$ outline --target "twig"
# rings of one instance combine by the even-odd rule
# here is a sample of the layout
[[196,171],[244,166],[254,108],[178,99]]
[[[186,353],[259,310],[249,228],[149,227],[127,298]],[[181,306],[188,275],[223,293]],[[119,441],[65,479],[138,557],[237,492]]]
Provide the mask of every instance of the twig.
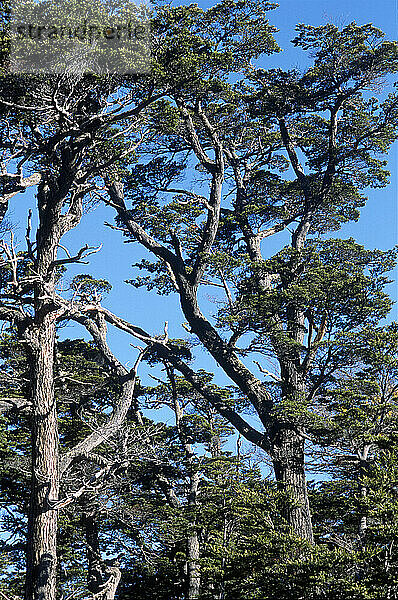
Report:
[[9,596],[4,593],[1,590],[0,592],[0,598],[2,598],[4,600],[22,600],[19,597],[15,596]]

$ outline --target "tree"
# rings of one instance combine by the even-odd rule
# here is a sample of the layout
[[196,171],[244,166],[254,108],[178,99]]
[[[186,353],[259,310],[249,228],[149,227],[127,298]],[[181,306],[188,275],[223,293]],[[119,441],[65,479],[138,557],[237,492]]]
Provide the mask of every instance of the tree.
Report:
[[[246,36],[238,53],[240,78],[233,84],[224,71],[203,70],[186,86],[179,80],[150,111],[153,140],[140,148],[140,162],[108,182],[109,205],[115,207],[117,225],[152,254],[154,261],[143,260],[138,266],[149,274],[130,282],[166,293],[176,292],[188,327],[236,386],[236,394],[255,410],[264,430],[255,430],[234,407],[209,394],[208,399],[249,440],[268,452],[273,459],[276,478],[297,500],[286,511],[286,517],[296,533],[312,542],[312,526],[305,479],[305,443],[308,418],[304,418],[319,389],[346,360],[342,338],[347,331],[359,330],[387,314],[390,304],[380,288],[386,280],[383,273],[393,265],[391,254],[370,253],[350,240],[327,241],[327,234],[348,221],[357,219],[366,198],[360,192],[368,186],[383,187],[389,179],[382,157],[397,136],[397,97],[392,93],[383,101],[368,97],[397,66],[397,47],[372,26],[351,24],[341,30],[332,25],[317,28],[299,25],[294,45],[312,52],[314,62],[305,72],[256,69],[250,63],[263,48],[245,44]],[[213,321],[199,306],[198,293],[207,284],[225,291],[226,302]],[[265,381],[256,374],[246,359],[259,353],[279,365],[276,373],[260,365]],[[269,257],[264,240],[279,235],[281,251]],[[167,359],[195,386],[195,374],[178,360]],[[224,3],[198,16],[198,22],[221,10],[232,16],[230,7]],[[217,28],[204,38],[215,51],[219,49],[219,32]],[[339,280],[329,295],[329,268]],[[224,57],[228,73],[237,68]],[[377,282],[373,287],[370,272],[375,270]],[[290,242],[283,247],[291,227]]]
[[[5,77],[11,84],[1,99],[3,131],[8,133],[4,148],[2,176],[4,209],[10,198],[30,185],[38,185],[38,225],[35,245],[30,239],[31,223],[29,218],[26,237],[28,250],[19,258],[12,243],[3,245],[3,253],[13,275],[5,281],[4,302],[0,317],[17,325],[19,336],[25,343],[30,356],[32,416],[32,491],[28,532],[26,599],[46,597],[52,600],[56,592],[56,547],[57,513],[51,505],[58,502],[59,484],[59,446],[53,377],[56,322],[67,313],[66,305],[56,294],[57,271],[59,266],[79,261],[94,250],[83,246],[74,257],[67,252],[66,258],[57,258],[62,237],[80,222],[84,198],[97,191],[98,175],[105,177],[132,149],[140,136],[136,133],[140,126],[139,119],[132,131],[127,119],[139,117],[143,110],[168,89],[174,67],[182,66],[197,41],[195,36],[189,39],[182,54],[173,66],[170,51],[182,38],[175,40],[169,33],[165,43],[159,46],[157,67],[154,78],[93,77],[71,73],[64,76]],[[214,55],[213,50],[196,48],[192,65],[199,56],[199,65],[209,63],[224,72],[220,57],[228,54],[229,64],[238,64],[239,58],[229,56],[224,43],[223,52]],[[127,375],[110,354],[106,345],[103,326],[80,316],[80,321],[89,326],[105,356],[125,379]],[[176,31],[179,11],[169,12],[165,8],[159,23],[159,40],[165,32]],[[128,380],[126,384],[126,396],[110,421],[108,429],[121,422],[131,400],[133,382]],[[267,48],[273,45],[268,24],[263,22],[257,10],[255,22],[258,26],[257,38]],[[226,13],[225,9],[210,11],[207,26],[212,21],[222,28]],[[245,13],[245,8],[237,4],[234,11],[248,24],[251,19]],[[24,178],[21,168],[26,164],[36,167],[32,177]],[[69,453],[64,469],[81,449],[79,445]],[[100,443],[101,435],[89,439],[91,449]],[[119,140],[126,130],[130,135],[130,142],[121,144]],[[228,34],[232,40],[243,24],[238,24]],[[18,160],[16,174],[6,170]],[[186,10],[191,22],[197,10]],[[181,73],[186,86],[192,76]],[[125,96],[111,95],[122,88]]]
[[[337,379],[333,390],[329,390],[322,402],[326,438],[324,442],[330,449],[327,463],[331,474],[331,480],[322,484],[314,494],[317,517],[317,529],[320,539],[344,548],[353,556],[353,571],[358,581],[365,585],[370,597],[376,597],[381,593],[387,597],[393,597],[397,593],[393,574],[396,568],[396,557],[393,551],[396,533],[396,520],[393,516],[396,503],[396,453],[397,389],[397,324],[393,323],[385,328],[369,329],[351,340],[352,350],[358,361],[356,367],[346,371]],[[385,567],[384,574],[377,568],[377,562],[382,559]]]
[[[122,534],[136,541],[138,529],[143,547],[142,555],[133,556],[121,586],[121,597],[191,599],[202,599],[240,598],[251,589],[250,580],[253,575],[253,566],[247,556],[250,547],[257,547],[260,534],[265,547],[273,529],[279,527],[280,516],[277,509],[277,493],[272,483],[263,481],[257,467],[250,464],[250,455],[243,455],[238,441],[238,455],[225,450],[224,446],[231,429],[184,379],[170,372],[170,367],[163,369],[167,376],[165,381],[155,378],[159,383],[156,387],[142,389],[148,407],[168,406],[174,411],[175,425],[162,426],[158,435],[167,442],[156,446],[160,453],[156,464],[153,456],[141,472],[141,493],[125,496],[128,505],[131,501],[130,521],[125,523]],[[256,570],[263,568],[266,557],[256,550]],[[211,380],[210,374],[202,373],[204,380]],[[130,476],[132,481],[137,481],[132,470]]]
[[[58,501],[60,474],[65,471],[83,447],[78,445],[59,461],[58,417],[54,393],[54,362],[56,326],[67,311],[57,297],[57,287],[61,268],[70,263],[78,263],[97,249],[84,246],[73,256],[61,243],[63,236],[80,222],[83,211],[83,204],[97,188],[97,174],[118,161],[122,153],[118,147],[107,154],[109,124],[118,120],[131,99],[126,91],[126,103],[116,102],[115,112],[109,116],[103,112],[109,107],[108,97],[121,83],[116,79],[103,80],[93,91],[91,77],[61,77],[32,79],[24,90],[19,89],[21,105],[15,102],[15,87],[10,90],[10,101],[2,99],[3,113],[3,132],[8,131],[8,140],[4,146],[2,179],[13,187],[4,190],[4,203],[28,185],[37,184],[38,224],[35,243],[31,240],[32,220],[29,214],[26,235],[26,251],[16,254],[12,235],[9,243],[2,242],[3,268],[0,317],[14,324],[28,354],[30,367],[30,400],[32,408],[32,485],[27,550],[26,599],[54,599],[56,592],[56,539],[58,512],[54,507]],[[94,330],[106,359],[124,380],[121,402],[109,424],[110,429],[122,420],[132,399],[135,373],[128,374],[107,349],[104,330],[98,327]],[[74,296],[82,298],[88,303],[99,300],[89,296],[88,282],[101,291],[101,284],[81,280]],[[26,162],[35,175],[24,178],[22,170]],[[7,165],[11,166],[18,160],[17,173],[7,172]],[[101,442],[91,436],[88,449],[94,448]],[[67,253],[65,259],[58,256],[59,251]],[[95,105],[94,114],[85,108]],[[39,88],[40,100],[34,103]],[[136,105],[132,112],[141,110]]]
[[[186,559],[186,600],[196,600],[200,597],[201,587],[201,544],[199,505],[203,504],[201,497],[201,481],[204,477],[208,477],[208,468],[206,468],[206,459],[195,453],[195,444],[200,443],[205,444],[205,448],[215,461],[221,457],[221,439],[231,434],[231,428],[227,427],[225,422],[214,414],[214,409],[200,397],[188,382],[182,378],[177,376],[171,364],[166,359],[163,363],[168,382],[162,383],[156,388],[146,392],[154,395],[157,404],[162,403],[171,408],[174,413],[176,433],[183,452],[183,460],[187,480],[185,505],[186,509],[184,517],[187,522]],[[166,487],[168,500],[172,508],[182,508],[181,502],[171,488]],[[202,373],[203,382],[210,382],[212,378],[211,374]],[[186,357],[190,358],[190,350],[181,348]]]
[[[116,490],[121,486],[128,468],[132,470],[148,455],[154,454],[153,445],[154,427],[137,426],[135,401],[131,406],[130,415],[121,426],[113,423],[112,435],[104,435],[97,447],[92,446],[92,431],[103,435],[109,427],[109,409],[116,406],[123,391],[120,380],[93,343],[80,340],[57,341],[54,381],[58,412],[59,437],[64,459],[68,459],[68,452],[74,453],[75,457],[60,479],[60,500],[51,505],[59,517],[57,557],[58,555],[58,583],[64,594],[90,591],[95,596],[102,593],[108,600],[113,599],[121,573],[116,564],[108,564],[100,552],[99,535],[104,513],[110,514],[109,505]],[[2,497],[4,506],[12,506],[4,533],[12,541],[2,544],[2,555],[7,565],[9,557],[13,557],[13,565],[20,573],[23,568],[27,536],[22,523],[26,525],[29,504],[31,443],[29,421],[32,409],[28,396],[29,366],[23,347],[14,334],[3,335],[1,347],[3,372],[1,396],[3,413],[2,484]],[[12,580],[16,593],[20,592],[23,583],[16,574]],[[0,581],[10,590],[10,573],[6,571]],[[86,536],[86,545],[80,542]]]

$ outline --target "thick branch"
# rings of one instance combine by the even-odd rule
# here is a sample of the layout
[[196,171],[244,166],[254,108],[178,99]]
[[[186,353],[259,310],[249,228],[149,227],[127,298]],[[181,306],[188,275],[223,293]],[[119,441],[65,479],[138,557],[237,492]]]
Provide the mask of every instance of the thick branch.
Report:
[[185,268],[184,264],[174,253],[158,242],[151,236],[133,219],[131,214],[127,209],[124,202],[124,198],[123,185],[118,182],[108,183],[107,187],[110,199],[109,204],[115,208],[121,220],[130,233],[146,248],[158,257],[166,262],[172,269],[174,274],[179,271],[185,275]]
[[112,413],[107,422],[91,433],[83,440],[77,444],[62,457],[60,467],[61,474],[65,472],[75,457],[83,453],[88,453],[113,436],[121,427],[132,404],[138,367],[146,349],[142,349],[138,357],[132,370],[128,371],[124,366],[112,353],[106,341],[106,329],[104,321],[99,316],[99,323],[87,318],[80,318],[76,319],[84,325],[92,336],[98,348],[110,366],[118,375],[122,384],[122,392],[120,398],[117,400]]
[[[157,351],[162,359],[166,360],[181,373],[182,373],[191,384],[217,411],[234,425],[239,432],[248,440],[264,449],[267,449],[267,440],[265,435],[259,432],[250,425],[223,399],[221,395],[203,383],[200,377],[185,363],[173,353],[173,351],[164,340],[151,336],[143,330],[118,317],[102,307],[89,306],[85,309],[90,313],[97,312],[103,315],[106,321],[116,327],[153,346]],[[75,320],[82,321],[79,317],[71,315]],[[255,382],[254,376],[250,375]]]
[[194,126],[192,118],[188,110],[181,102],[177,101],[177,105],[180,111],[182,118],[184,122],[187,134],[188,140],[196,156],[200,162],[206,169],[210,173],[214,172],[216,164],[207,154],[204,150],[201,144],[198,136]]
[[299,161],[297,154],[289,134],[284,118],[279,119],[279,124],[282,140],[288,155],[294,172],[300,184],[306,200],[308,202],[310,199],[310,194],[306,177],[302,166]]

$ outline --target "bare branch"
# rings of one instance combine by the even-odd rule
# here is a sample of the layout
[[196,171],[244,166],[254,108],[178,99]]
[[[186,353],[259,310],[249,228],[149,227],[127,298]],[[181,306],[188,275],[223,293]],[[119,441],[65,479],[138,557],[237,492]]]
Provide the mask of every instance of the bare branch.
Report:
[[[152,346],[156,349],[160,357],[166,360],[174,367],[181,372],[197,391],[206,398],[215,409],[235,426],[240,433],[248,440],[263,448],[267,448],[267,439],[265,434],[259,432],[246,422],[219,394],[203,383],[200,377],[170,349],[165,339],[150,335],[140,328],[133,325],[118,317],[102,307],[94,306],[80,306],[81,310],[85,310],[90,313],[95,313],[102,314],[107,322]],[[73,315],[71,312],[71,317],[85,325],[84,320],[77,314]],[[265,395],[265,389],[262,394]]]
[[97,247],[88,246],[87,244],[79,250],[75,256],[71,256],[65,247],[58,244],[58,246],[64,250],[67,254],[68,258],[64,259],[58,259],[54,261],[51,266],[54,267],[60,265],[72,263],[89,264],[89,262],[82,259],[99,252],[102,248],[103,244],[101,244]]
[[282,379],[280,377],[273,373],[262,367],[258,361],[253,361],[253,363],[257,366],[261,373],[268,376],[272,378],[279,383],[283,382],[282,381]]
[[106,329],[104,317],[98,313],[97,322],[91,319],[85,318],[75,318],[84,325],[92,336],[95,343],[107,362],[119,377],[122,385],[122,392],[120,397],[116,402],[113,412],[105,424],[101,426],[98,430],[94,431],[83,440],[77,444],[61,458],[60,471],[63,474],[77,455],[90,452],[104,442],[108,441],[120,428],[133,401],[136,379],[139,365],[146,351],[146,348],[141,348],[133,368],[129,371],[125,367],[114,355],[111,351],[106,341]]
[[30,401],[24,398],[18,397],[0,397],[0,414],[3,414],[12,410],[25,411],[31,411],[31,405]]
[[194,152],[196,156],[200,162],[208,171],[213,174],[216,164],[207,154],[204,150],[200,142],[198,135],[194,126],[192,118],[187,108],[181,101],[177,100],[176,102],[185,125],[186,130],[188,139]]

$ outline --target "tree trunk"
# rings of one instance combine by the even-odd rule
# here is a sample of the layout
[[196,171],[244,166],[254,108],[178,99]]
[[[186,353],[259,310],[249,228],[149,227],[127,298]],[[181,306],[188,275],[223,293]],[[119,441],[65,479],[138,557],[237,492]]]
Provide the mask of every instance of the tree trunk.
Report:
[[[358,531],[361,544],[364,545],[365,541],[365,538],[367,530],[367,518],[366,514],[362,514],[360,517],[359,522],[359,526]],[[360,497],[362,502],[364,503],[366,499],[367,495],[367,488],[366,486],[361,484],[360,487]],[[361,509],[363,510],[363,508],[361,505]]]
[[172,390],[173,407],[175,414],[176,425],[180,441],[183,445],[189,472],[188,508],[192,519],[191,528],[187,537],[187,558],[185,567],[187,592],[187,600],[198,600],[200,592],[201,580],[201,569],[199,561],[200,555],[200,542],[198,529],[196,525],[197,519],[196,510],[198,502],[198,490],[200,481],[200,477],[194,462],[194,454],[191,443],[187,438],[182,425],[182,420],[184,415],[184,411],[179,402],[176,380],[173,370],[168,363],[165,364]]
[[200,592],[201,575],[199,562],[200,554],[200,548],[198,532],[196,528],[189,536],[187,541],[188,557],[188,600],[198,600]]
[[114,600],[115,595],[121,578],[121,572],[116,564],[110,565],[105,564],[101,557],[100,551],[98,525],[95,514],[89,514],[84,517],[85,534],[87,546],[88,569],[87,578],[88,590],[91,592],[93,600]]
[[299,348],[303,345],[305,317],[301,309],[293,306],[287,311],[289,342],[281,344],[278,339],[274,340],[274,347],[279,360],[281,375],[282,412],[281,417],[275,417],[270,429],[271,455],[273,462],[276,481],[280,489],[286,491],[290,497],[283,509],[284,516],[292,530],[296,535],[313,544],[313,537],[312,522],[307,488],[305,466],[305,442],[303,436],[298,433],[297,429],[300,419],[294,415],[298,407],[305,407],[306,391],[305,376],[302,370],[301,358]]
[[284,503],[283,510],[284,516],[292,530],[300,537],[313,544],[313,538],[312,523],[307,489],[306,480],[304,454],[304,439],[294,429],[281,425],[275,428],[272,437],[272,456],[274,469],[276,480],[280,489],[287,492],[290,496],[291,502]]
[[188,507],[192,512],[192,530],[189,534],[187,540],[187,587],[188,589],[187,600],[198,600],[200,592],[201,580],[201,570],[199,561],[200,555],[200,548],[199,533],[196,524],[197,518],[196,513],[198,494],[198,488],[200,479],[199,474],[196,470],[193,463],[193,454],[190,444],[185,444],[190,468],[190,488],[188,496]]
[[364,506],[366,501],[368,491],[366,483],[364,482],[368,468],[368,458],[371,445],[367,444],[358,452],[359,462],[359,468],[358,477],[360,501],[360,513],[358,529],[360,544],[365,547],[367,529],[368,527],[367,517]]
[[32,446],[32,481],[28,523],[27,548],[27,566],[25,590],[25,600],[56,600],[57,546],[57,510],[51,509],[51,501],[57,501],[59,490],[59,447],[56,404],[55,400],[53,379],[55,328],[51,315],[47,315],[29,340],[29,354],[31,370],[32,428],[31,432]]
[[100,555],[98,528],[95,516],[92,514],[85,515],[83,520],[85,529],[85,535],[87,546],[87,559],[88,563],[87,582],[88,590],[94,595],[99,593],[103,584],[102,569],[102,563]]

